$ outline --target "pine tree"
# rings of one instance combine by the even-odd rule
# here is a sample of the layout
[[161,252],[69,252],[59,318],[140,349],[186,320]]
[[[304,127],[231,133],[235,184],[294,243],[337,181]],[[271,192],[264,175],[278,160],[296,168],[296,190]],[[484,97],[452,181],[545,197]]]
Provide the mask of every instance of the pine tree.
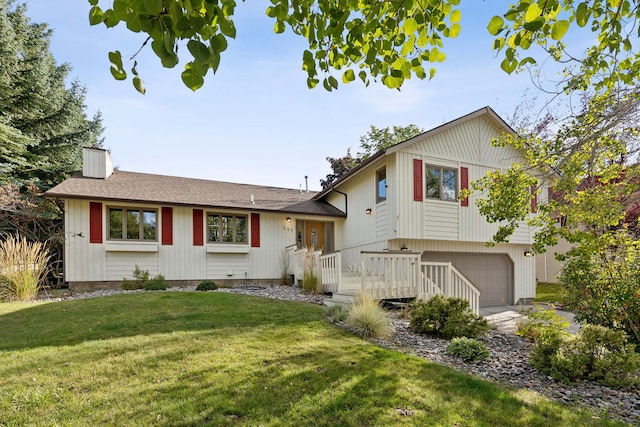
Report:
[[57,65],[50,49],[51,31],[46,24],[33,24],[26,15],[26,4],[13,6],[14,0],[0,0],[0,90],[0,181],[23,185],[32,182],[41,190],[45,190],[57,184],[81,168],[81,147],[99,145],[102,130],[100,115],[88,119],[85,112],[85,89],[75,81],[68,87],[64,84],[71,67],[67,64]]

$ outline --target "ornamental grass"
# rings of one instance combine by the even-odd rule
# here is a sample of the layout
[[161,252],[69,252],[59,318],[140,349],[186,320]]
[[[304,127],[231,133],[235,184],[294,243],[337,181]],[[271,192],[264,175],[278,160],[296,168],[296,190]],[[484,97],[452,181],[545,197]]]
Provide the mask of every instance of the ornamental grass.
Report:
[[358,294],[347,316],[345,323],[354,333],[364,338],[385,338],[391,335],[392,329],[390,320],[386,312],[372,296],[365,292]]
[[24,237],[10,235],[0,243],[0,300],[11,301],[11,300],[26,301],[32,300],[36,297],[40,284],[46,273],[50,256],[44,243],[38,242],[30,242]]

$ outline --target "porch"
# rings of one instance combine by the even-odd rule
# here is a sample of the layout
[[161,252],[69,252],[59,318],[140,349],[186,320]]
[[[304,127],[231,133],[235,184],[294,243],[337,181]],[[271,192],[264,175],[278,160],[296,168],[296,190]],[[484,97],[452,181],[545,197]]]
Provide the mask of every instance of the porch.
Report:
[[322,291],[332,295],[324,301],[328,304],[349,304],[357,293],[364,291],[381,300],[427,299],[439,294],[448,297],[458,297],[467,300],[474,313],[479,314],[479,306],[480,290],[449,262],[422,262],[420,253],[400,251],[394,252],[361,252],[361,265],[343,266],[340,251],[324,254],[303,249],[289,248],[291,272],[296,283],[303,278],[304,269],[313,269],[322,287]]

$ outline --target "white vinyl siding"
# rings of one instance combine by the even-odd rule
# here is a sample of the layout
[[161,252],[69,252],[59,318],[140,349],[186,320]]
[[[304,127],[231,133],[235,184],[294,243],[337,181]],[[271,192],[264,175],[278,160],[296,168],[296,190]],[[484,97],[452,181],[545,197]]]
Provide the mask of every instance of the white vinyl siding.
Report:
[[141,253],[119,252],[106,252],[106,264],[107,268],[106,281],[119,281],[125,279],[133,279],[133,271],[137,265],[142,271],[148,271],[151,277],[153,277],[159,274],[159,258],[157,253]]

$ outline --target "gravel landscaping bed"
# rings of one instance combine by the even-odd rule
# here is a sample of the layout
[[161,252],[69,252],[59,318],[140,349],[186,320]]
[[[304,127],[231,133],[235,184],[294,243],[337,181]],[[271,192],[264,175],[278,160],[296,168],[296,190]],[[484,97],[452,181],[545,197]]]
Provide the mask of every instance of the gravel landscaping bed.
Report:
[[[467,363],[458,358],[445,355],[448,341],[430,338],[413,333],[409,328],[409,321],[400,317],[396,313],[392,313],[393,334],[389,340],[374,340],[378,345],[414,354],[435,363],[441,364],[487,379],[538,392],[551,399],[592,409],[595,416],[613,418],[632,424],[640,424],[640,389],[621,390],[603,386],[596,383],[585,382],[569,385],[556,382],[550,377],[531,367],[528,363],[528,355],[532,344],[512,334],[503,333],[493,330],[481,339],[487,347],[491,356],[485,361]],[[221,288],[213,292],[230,292],[263,297],[323,304],[323,296],[305,294],[299,288],[286,286],[270,286],[242,285],[231,288]],[[86,298],[110,295],[126,292],[145,292],[139,291],[105,290],[45,299],[60,300]],[[170,288],[169,291],[195,291],[195,286],[194,287]]]

